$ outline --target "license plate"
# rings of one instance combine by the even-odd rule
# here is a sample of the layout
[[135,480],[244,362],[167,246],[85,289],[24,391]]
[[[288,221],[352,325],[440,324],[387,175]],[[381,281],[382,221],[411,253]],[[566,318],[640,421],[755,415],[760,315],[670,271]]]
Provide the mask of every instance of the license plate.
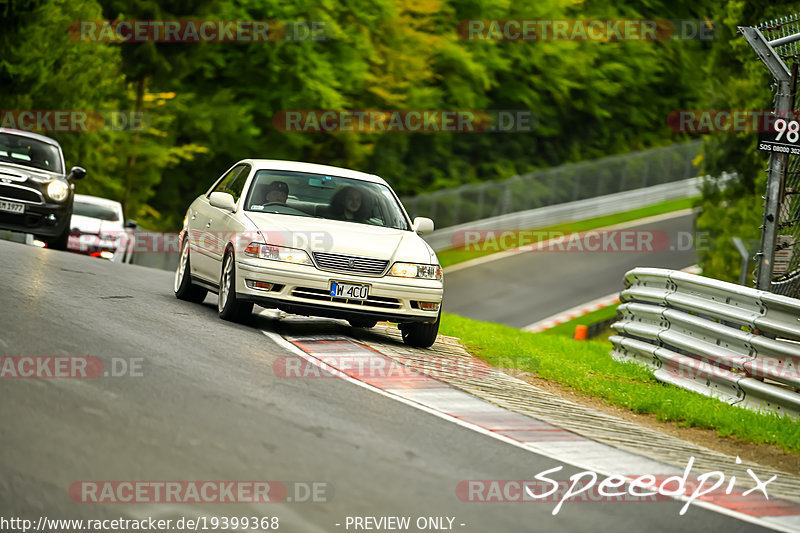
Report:
[[369,292],[369,286],[367,285],[350,284],[334,282],[331,282],[331,287],[330,296],[333,297],[362,300],[366,300]]
[[0,200],[0,211],[4,211],[13,213],[24,214],[25,208],[25,204]]

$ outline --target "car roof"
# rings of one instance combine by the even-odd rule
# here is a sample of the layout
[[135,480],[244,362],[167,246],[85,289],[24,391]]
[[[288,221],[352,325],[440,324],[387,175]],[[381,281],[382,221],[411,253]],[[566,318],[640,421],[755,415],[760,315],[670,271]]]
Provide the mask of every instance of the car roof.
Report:
[[377,175],[370,174],[348,169],[320,164],[281,160],[259,159],[246,159],[238,163],[248,163],[254,166],[258,170],[280,170],[329,175],[360,180],[379,184],[388,185],[388,183]]
[[0,128],[0,133],[5,133],[20,136],[26,137],[34,139],[50,144],[60,147],[59,143],[55,140],[49,137],[28,131],[12,129],[10,128]]
[[93,204],[104,205],[115,207],[121,207],[120,202],[96,196],[79,194],[74,195],[75,200],[79,200],[85,203],[89,203]]

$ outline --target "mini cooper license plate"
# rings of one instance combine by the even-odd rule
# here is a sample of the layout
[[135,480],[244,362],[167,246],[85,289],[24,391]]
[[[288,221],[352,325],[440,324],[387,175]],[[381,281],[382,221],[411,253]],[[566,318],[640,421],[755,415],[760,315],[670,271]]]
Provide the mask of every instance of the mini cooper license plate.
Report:
[[350,284],[335,282],[331,282],[330,296],[332,297],[352,299],[363,300],[367,299],[369,291],[369,286],[367,285]]
[[0,211],[2,211],[20,214],[24,214],[25,210],[25,205],[21,203],[11,202],[3,200],[0,200]]

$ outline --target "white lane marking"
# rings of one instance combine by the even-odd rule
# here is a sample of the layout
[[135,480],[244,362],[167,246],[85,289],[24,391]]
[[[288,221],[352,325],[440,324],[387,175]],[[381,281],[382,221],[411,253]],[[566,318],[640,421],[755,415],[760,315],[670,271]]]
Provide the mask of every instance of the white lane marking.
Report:
[[[574,455],[562,455],[556,450],[545,452],[541,450],[533,450],[530,443],[524,443],[504,436],[431,408],[425,405],[386,391],[337,372],[335,368],[305,352],[278,333],[260,330],[265,336],[269,338],[279,346],[295,354],[324,371],[334,373],[338,378],[370,391],[417,409],[442,419],[534,454],[549,458],[583,470],[590,470],[607,477],[620,474],[605,468],[595,468],[596,465],[581,462],[573,459]],[[708,502],[693,500],[692,505],[743,521],[785,533],[796,533],[796,529],[789,525],[769,522],[759,517],[754,517]],[[639,456],[609,447],[609,453],[631,455],[638,460]],[[689,496],[677,495],[670,498],[684,502],[690,500]],[[490,403],[470,395],[477,403]],[[634,479],[635,475],[629,478]]]
[[596,310],[609,306],[619,301],[619,291],[593,300],[556,314],[523,327],[521,330],[531,332],[539,332],[553,327],[557,325],[579,317]]
[[[522,253],[529,253],[531,245],[537,247],[532,251],[537,251],[543,248],[548,247],[559,238],[555,238],[537,243],[526,245],[524,250],[516,248],[495,253],[452,265],[444,268],[444,273],[448,274],[472,267],[515,256]],[[625,229],[644,225],[689,215],[694,213],[692,208],[682,210],[644,218],[586,231],[578,232],[580,234],[590,231],[612,231]]]

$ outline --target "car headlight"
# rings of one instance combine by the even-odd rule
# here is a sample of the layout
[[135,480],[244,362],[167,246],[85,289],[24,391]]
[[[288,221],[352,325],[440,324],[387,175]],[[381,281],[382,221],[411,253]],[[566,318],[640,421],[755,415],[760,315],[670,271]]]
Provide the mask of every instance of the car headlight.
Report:
[[442,270],[439,265],[404,263],[395,263],[389,272],[389,275],[398,277],[440,280],[442,279]]
[[245,250],[245,254],[252,257],[257,257],[263,259],[274,260],[306,265],[311,265],[312,263],[307,253],[303,250],[268,244],[263,244],[251,242]]
[[68,197],[69,191],[69,187],[64,182],[60,181],[54,181],[49,184],[47,188],[47,192],[48,196],[54,200],[59,202],[64,200]]

